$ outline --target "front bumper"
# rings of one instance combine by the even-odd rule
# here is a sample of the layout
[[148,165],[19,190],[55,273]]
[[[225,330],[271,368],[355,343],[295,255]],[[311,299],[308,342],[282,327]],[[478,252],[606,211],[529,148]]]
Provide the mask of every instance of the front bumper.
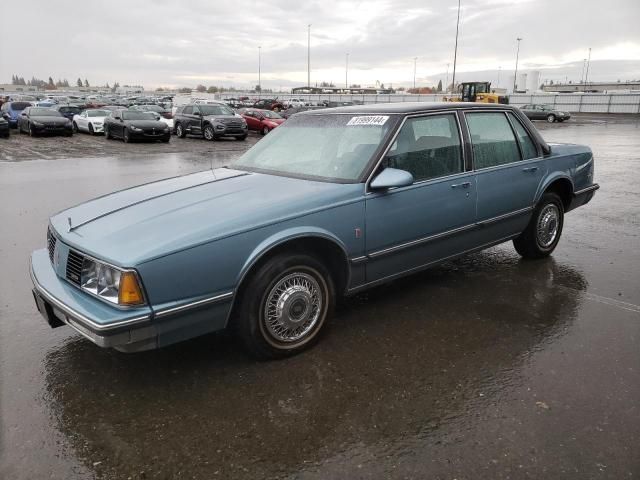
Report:
[[157,331],[151,323],[153,313],[149,307],[118,309],[88,295],[57,276],[52,266],[46,249],[32,252],[30,269],[33,286],[33,293],[37,308],[52,328],[66,324],[97,345],[103,347],[112,347],[125,351],[141,351],[157,347]]
[[143,131],[139,131],[129,130],[129,134],[131,139],[140,140],[164,140],[171,137],[171,130],[166,131],[164,130],[156,130],[156,133],[150,133]]

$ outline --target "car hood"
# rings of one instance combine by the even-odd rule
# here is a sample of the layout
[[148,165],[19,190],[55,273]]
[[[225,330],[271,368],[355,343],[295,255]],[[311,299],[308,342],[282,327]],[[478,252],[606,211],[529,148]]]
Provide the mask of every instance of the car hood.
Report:
[[44,116],[34,116],[30,117],[31,122],[32,121],[50,125],[63,125],[68,123],[68,119],[64,117]]
[[124,122],[126,125],[133,126],[140,128],[153,128],[162,129],[166,126],[163,122],[152,120],[125,120]]
[[51,224],[62,241],[81,251],[120,266],[131,267],[180,250],[304,214],[317,209],[327,208],[337,203],[361,198],[363,190],[363,184],[339,184],[268,175],[221,168],[168,179],[113,193],[87,202],[59,213],[50,219]]
[[204,117],[204,118],[211,121],[224,123],[231,120],[241,120],[241,118],[234,115],[208,115]]

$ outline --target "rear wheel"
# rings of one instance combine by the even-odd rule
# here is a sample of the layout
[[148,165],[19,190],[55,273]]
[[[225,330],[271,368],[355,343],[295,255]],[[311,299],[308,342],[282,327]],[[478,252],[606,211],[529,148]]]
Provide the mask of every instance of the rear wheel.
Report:
[[547,122],[550,123],[554,123],[556,120],[556,116],[552,114],[549,114],[547,117]]
[[564,208],[561,198],[556,194],[552,192],[547,192],[543,196],[535,208],[530,221],[523,233],[513,241],[514,246],[517,252],[523,257],[534,259],[547,257],[554,251],[560,239],[563,227],[564,215]]
[[326,320],[332,312],[335,302],[335,288],[331,275],[322,262],[314,257],[303,254],[280,254],[269,259],[256,270],[240,293],[236,324],[241,339],[249,352],[259,358],[276,358],[288,356],[298,353],[315,343]]
[[203,134],[205,139],[210,141],[215,139],[215,135],[214,130],[212,125],[209,124],[204,127]]

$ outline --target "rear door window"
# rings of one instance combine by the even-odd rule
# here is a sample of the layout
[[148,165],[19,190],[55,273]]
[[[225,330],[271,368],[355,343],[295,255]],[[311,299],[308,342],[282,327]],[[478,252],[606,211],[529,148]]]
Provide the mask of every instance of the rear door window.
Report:
[[475,169],[483,169],[520,161],[521,157],[517,142],[512,129],[504,112],[466,112],[466,117],[473,148]]

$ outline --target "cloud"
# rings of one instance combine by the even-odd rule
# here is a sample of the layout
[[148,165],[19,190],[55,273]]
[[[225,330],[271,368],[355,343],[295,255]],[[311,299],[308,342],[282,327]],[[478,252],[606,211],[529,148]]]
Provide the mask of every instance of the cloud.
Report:
[[[111,83],[141,83],[149,87],[200,83],[248,86],[257,83],[258,46],[262,47],[262,81],[265,88],[306,84],[307,24],[311,24],[312,81],[344,82],[345,54],[349,52],[349,82],[372,84],[377,80],[394,85],[413,83],[413,57],[418,57],[417,78],[424,83],[445,76],[446,64],[452,64],[457,10],[452,0],[276,1],[270,3],[242,0],[232,2],[148,0],[111,0],[108,4],[75,0],[44,1],[25,0],[3,4],[3,26],[0,30],[0,82],[10,81],[12,73],[27,77],[88,78],[92,84]],[[637,72],[632,63],[640,64],[640,29],[636,28],[640,13],[639,0],[615,0],[607,7],[594,0],[463,0],[458,55],[458,73],[512,70],[515,59],[516,37],[523,37],[520,54],[521,68],[546,69],[559,80],[579,69],[591,46],[595,74],[607,80]]]

